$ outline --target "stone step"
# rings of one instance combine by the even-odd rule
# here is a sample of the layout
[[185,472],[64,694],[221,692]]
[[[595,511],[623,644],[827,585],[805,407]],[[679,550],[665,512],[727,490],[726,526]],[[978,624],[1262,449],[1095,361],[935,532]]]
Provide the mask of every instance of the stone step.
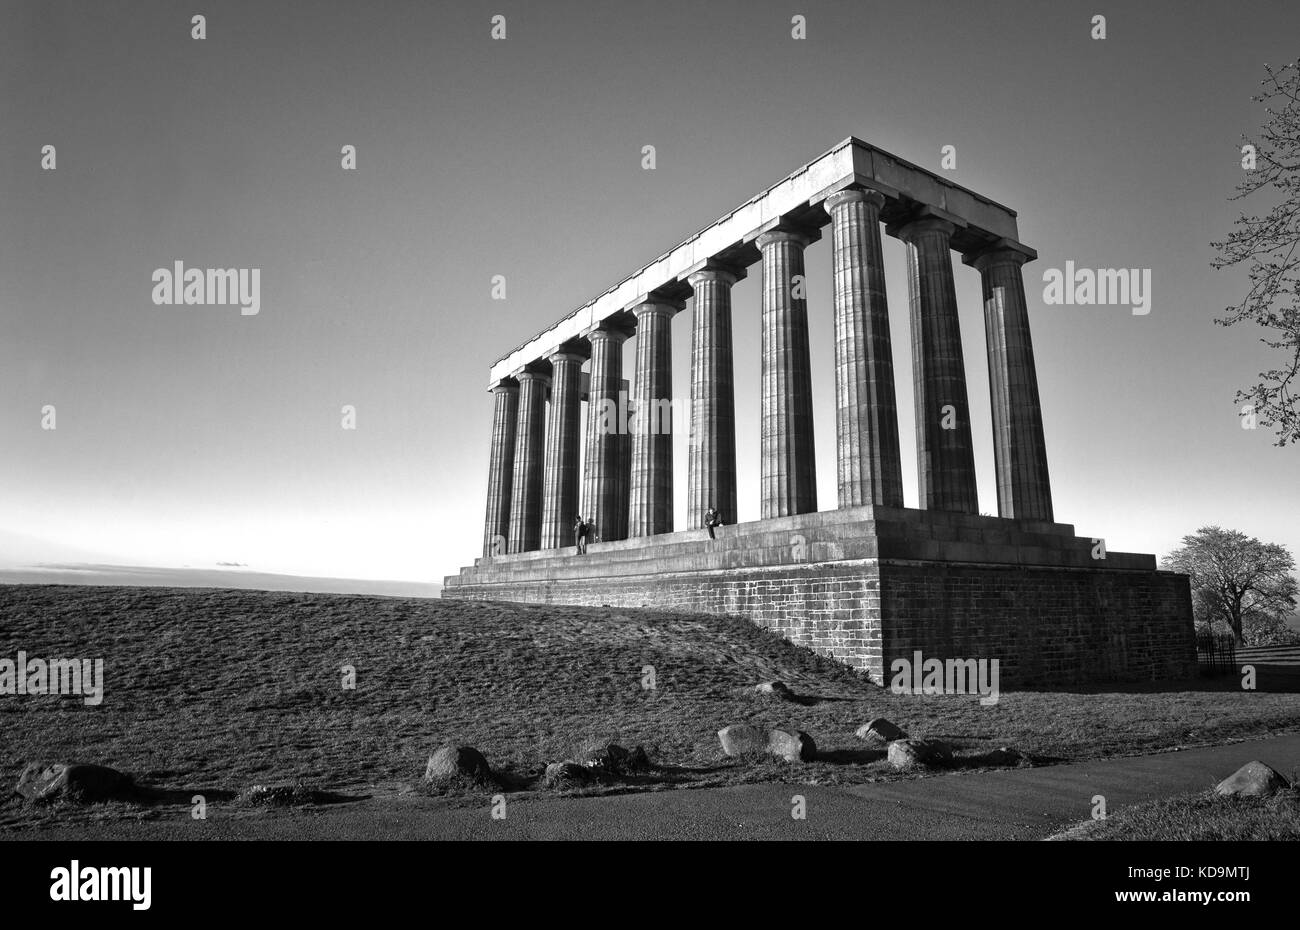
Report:
[[721,571],[783,566],[789,567],[879,558],[893,560],[1060,567],[1087,569],[1155,570],[1154,556],[1110,551],[1104,561],[1091,559],[1092,541],[1077,537],[1074,549],[915,540],[862,538],[842,541],[809,542],[797,552],[791,545],[702,548],[697,546],[671,552],[665,547],[575,555],[571,550],[550,550],[545,559],[517,560],[509,558],[462,571],[450,584],[575,579],[701,571]]

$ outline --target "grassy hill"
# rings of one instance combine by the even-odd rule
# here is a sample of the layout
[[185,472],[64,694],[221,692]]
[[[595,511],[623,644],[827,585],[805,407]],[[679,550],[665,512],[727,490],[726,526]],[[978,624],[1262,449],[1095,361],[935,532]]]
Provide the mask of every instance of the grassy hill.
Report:
[[[688,784],[783,778],[836,782],[896,776],[852,732],[870,717],[886,716],[913,734],[950,740],[972,767],[982,753],[1006,744],[1045,757],[1068,759],[1125,754],[1300,728],[1300,707],[1292,694],[1240,693],[1234,679],[1200,680],[1174,687],[1004,693],[999,704],[984,708],[972,697],[895,695],[830,662],[742,621],[639,610],[488,604],[418,599],[223,590],[65,586],[0,586],[0,657],[105,659],[104,704],[90,708],[74,697],[0,696],[0,780],[12,786],[25,762],[40,759],[97,762],[131,772],[146,783],[175,788],[240,788],[297,781],[338,789],[418,780],[429,753],[445,740],[465,741],[481,749],[494,766],[522,776],[569,755],[590,738],[645,745],[655,762],[680,767]],[[739,721],[804,729],[815,737],[822,756],[808,766],[739,766],[722,759],[715,731]],[[793,704],[753,694],[754,684],[774,677],[788,682],[807,703]],[[344,665],[356,667],[356,690],[341,687]],[[655,667],[655,689],[641,687],[646,665]]]

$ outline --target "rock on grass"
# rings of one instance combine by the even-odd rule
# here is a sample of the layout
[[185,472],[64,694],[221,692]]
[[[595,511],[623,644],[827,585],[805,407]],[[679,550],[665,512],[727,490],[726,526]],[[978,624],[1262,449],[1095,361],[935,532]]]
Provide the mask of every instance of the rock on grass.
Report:
[[770,731],[768,735],[768,750],[771,754],[788,762],[811,762],[816,756],[816,746],[811,736],[803,731],[781,728]]
[[570,760],[555,762],[547,765],[542,781],[549,787],[570,787],[589,784],[598,778],[598,772],[591,768]]
[[888,761],[896,769],[906,769],[922,766],[935,766],[944,764],[952,760],[952,750],[945,744],[936,740],[908,739],[898,739],[889,744]]
[[795,696],[794,692],[784,682],[777,680],[759,683],[754,689],[755,692],[761,694],[789,701],[794,700]]
[[873,719],[859,728],[855,734],[858,738],[866,739],[871,742],[879,744],[886,744],[899,739],[908,739],[908,734],[888,720],[882,717]]
[[477,750],[471,746],[450,744],[441,747],[432,754],[427,762],[424,779],[427,783],[442,784],[463,780],[485,781],[491,777],[491,769],[485,757]]
[[768,737],[767,732],[756,726],[745,724],[732,724],[718,731],[718,736],[724,752],[729,757],[763,754],[767,751]]
[[766,731],[756,726],[745,724],[734,724],[717,731],[725,755],[735,757],[773,755],[790,762],[809,761],[815,757],[816,747],[812,737],[802,731],[783,728]]
[[1289,787],[1287,780],[1278,772],[1266,764],[1259,761],[1251,761],[1217,785],[1215,791],[1217,795],[1251,797],[1269,797]]
[[306,787],[300,784],[272,786],[255,785],[240,793],[236,803],[255,806],[286,807],[314,805],[320,801],[320,792]]
[[15,788],[16,793],[33,802],[48,802],[58,800],[69,800],[84,803],[91,803],[112,799],[129,792],[133,782],[129,776],[109,767],[91,764],[75,763],[70,764],[35,762],[25,767]]

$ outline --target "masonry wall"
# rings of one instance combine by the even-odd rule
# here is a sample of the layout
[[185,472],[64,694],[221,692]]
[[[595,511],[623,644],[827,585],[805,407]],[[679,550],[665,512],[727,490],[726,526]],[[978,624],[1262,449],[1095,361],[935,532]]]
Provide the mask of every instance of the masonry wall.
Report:
[[1186,677],[1195,674],[1196,660],[1190,591],[1187,576],[1165,572],[1066,569],[887,561],[881,566],[881,623],[886,670],[894,658],[911,658],[917,649],[926,656],[998,659],[1002,685],[1067,684],[1111,680],[1156,680]]
[[1164,572],[1021,567],[951,563],[857,560],[741,570],[680,572],[655,575],[472,584],[444,589],[443,597],[599,606],[637,607],[737,616],[780,633],[790,641],[860,669],[878,683],[887,683],[889,662],[921,650],[927,658],[999,658],[1001,685],[1068,684],[1097,680],[1143,680],[1187,677],[1195,671],[1195,658],[1190,595],[1186,577]]
[[779,633],[792,642],[861,669],[879,682],[882,668],[879,616],[878,566],[875,559],[744,570],[682,572],[656,575],[557,581],[491,583],[444,588],[443,597],[596,606],[644,607],[662,610],[742,617]]

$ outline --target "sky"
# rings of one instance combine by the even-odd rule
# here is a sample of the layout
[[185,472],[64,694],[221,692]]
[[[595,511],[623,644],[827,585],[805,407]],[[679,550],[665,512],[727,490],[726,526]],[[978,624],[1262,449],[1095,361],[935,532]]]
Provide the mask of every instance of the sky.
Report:
[[[491,419],[488,367],[512,348],[851,134],[1017,210],[1021,239],[1040,252],[1025,274],[1057,519],[1117,550],[1164,554],[1201,525],[1222,524],[1300,552],[1300,448],[1277,449],[1268,429],[1243,430],[1234,393],[1278,361],[1247,326],[1224,329],[1212,321],[1246,290],[1245,270],[1211,270],[1212,241],[1226,237],[1241,206],[1228,200],[1241,176],[1240,135],[1256,131],[1264,113],[1251,101],[1265,70],[1296,55],[1300,8],[1293,0],[1210,4],[749,2],[569,3],[0,2],[0,522],[0,571],[55,563],[435,583],[480,554]],[[836,506],[830,236],[806,252],[820,509]],[[740,520],[758,518],[759,277],[757,268],[734,289]],[[955,262],[983,512],[997,512],[978,272]],[[1077,267],[1151,269],[1152,308],[1045,305],[1042,272],[1070,261]],[[179,261],[187,267],[259,269],[261,307],[155,305],[153,272]],[[903,245],[884,240],[908,504],[917,504]],[[674,384],[684,397],[689,385],[689,310],[674,321]],[[676,445],[677,525],[684,526],[686,437]],[[191,38],[193,13],[206,16],[206,39]],[[792,15],[806,17],[806,40],[791,38]],[[506,277],[506,300],[492,300],[492,276]],[[656,169],[642,169],[642,146],[656,146]],[[356,146],[356,171],[341,167],[344,145]],[[1106,15],[1106,39],[1091,38],[1095,14]],[[56,169],[41,168],[45,145],[55,146]],[[505,17],[506,39],[490,37],[496,14]],[[955,168],[940,167],[947,146],[956,147]]]

